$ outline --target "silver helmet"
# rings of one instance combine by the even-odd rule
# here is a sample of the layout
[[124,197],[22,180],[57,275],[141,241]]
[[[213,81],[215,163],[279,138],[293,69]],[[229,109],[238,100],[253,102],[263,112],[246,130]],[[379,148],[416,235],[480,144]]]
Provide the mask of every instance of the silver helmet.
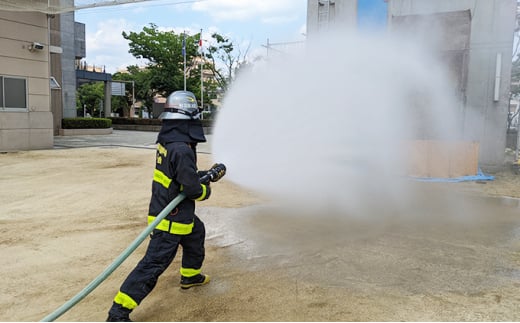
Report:
[[191,92],[187,91],[176,91],[169,95],[166,102],[164,111],[159,117],[160,120],[167,119],[179,119],[183,120],[200,119],[200,113],[195,95]]

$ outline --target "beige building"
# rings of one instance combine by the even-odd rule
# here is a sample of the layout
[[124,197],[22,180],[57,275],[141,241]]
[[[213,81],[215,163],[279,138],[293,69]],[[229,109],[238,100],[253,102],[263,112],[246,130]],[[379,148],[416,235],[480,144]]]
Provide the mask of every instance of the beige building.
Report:
[[50,19],[45,13],[33,12],[0,11],[0,151],[7,151],[51,148],[53,144],[53,116],[51,110],[50,64],[49,27]]

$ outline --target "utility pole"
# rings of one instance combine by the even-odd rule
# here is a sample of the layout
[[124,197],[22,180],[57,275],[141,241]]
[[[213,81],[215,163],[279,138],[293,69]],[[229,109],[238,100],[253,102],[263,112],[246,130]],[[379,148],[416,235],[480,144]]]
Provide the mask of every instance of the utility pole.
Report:
[[135,113],[135,101],[136,103],[135,96],[135,81],[132,80],[132,107],[134,110]]

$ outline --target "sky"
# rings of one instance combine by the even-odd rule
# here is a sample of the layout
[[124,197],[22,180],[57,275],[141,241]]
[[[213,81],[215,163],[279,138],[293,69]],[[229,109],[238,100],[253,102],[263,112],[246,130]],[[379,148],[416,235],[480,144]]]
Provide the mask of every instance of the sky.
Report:
[[[185,31],[192,35],[203,31],[203,40],[209,39],[212,33],[217,32],[228,37],[241,49],[243,54],[247,51],[249,59],[266,54],[266,48],[261,46],[270,43],[305,41],[307,0],[201,0],[197,1],[177,0],[155,0],[137,3],[78,10],[75,14],[75,20],[86,25],[86,62],[90,65],[105,66],[107,73],[113,73],[130,65],[145,65],[147,61],[137,60],[129,52],[128,42],[122,36],[122,32],[138,32],[151,23],[157,25],[160,30],[172,30],[179,34]],[[358,5],[360,25],[367,21],[364,17],[382,19],[386,16],[383,0],[360,0]]]

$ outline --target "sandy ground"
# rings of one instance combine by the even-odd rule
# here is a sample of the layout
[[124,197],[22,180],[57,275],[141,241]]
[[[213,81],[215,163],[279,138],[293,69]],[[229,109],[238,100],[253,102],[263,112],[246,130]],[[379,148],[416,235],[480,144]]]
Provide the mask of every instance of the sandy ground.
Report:
[[[157,287],[131,315],[137,321],[520,321],[520,206],[517,199],[496,199],[501,196],[520,197],[520,176],[506,171],[496,175],[496,181],[481,183],[435,184],[418,183],[413,198],[404,206],[371,205],[367,210],[373,214],[392,214],[392,216],[344,217],[337,211],[324,215],[297,213],[277,206],[225,180],[214,184],[212,197],[198,205],[198,215],[205,221],[207,229],[207,254],[204,269],[212,278],[210,285],[186,291],[179,289],[179,256],[160,279]],[[119,147],[93,147],[0,154],[0,253],[1,265],[0,321],[38,321],[70,299],[108,266],[145,227],[155,154],[153,150]],[[58,321],[103,321],[114,296],[123,280],[143,254],[147,240],[113,274],[87,297],[58,319]],[[209,154],[199,154],[199,168],[207,168],[213,163]]]

